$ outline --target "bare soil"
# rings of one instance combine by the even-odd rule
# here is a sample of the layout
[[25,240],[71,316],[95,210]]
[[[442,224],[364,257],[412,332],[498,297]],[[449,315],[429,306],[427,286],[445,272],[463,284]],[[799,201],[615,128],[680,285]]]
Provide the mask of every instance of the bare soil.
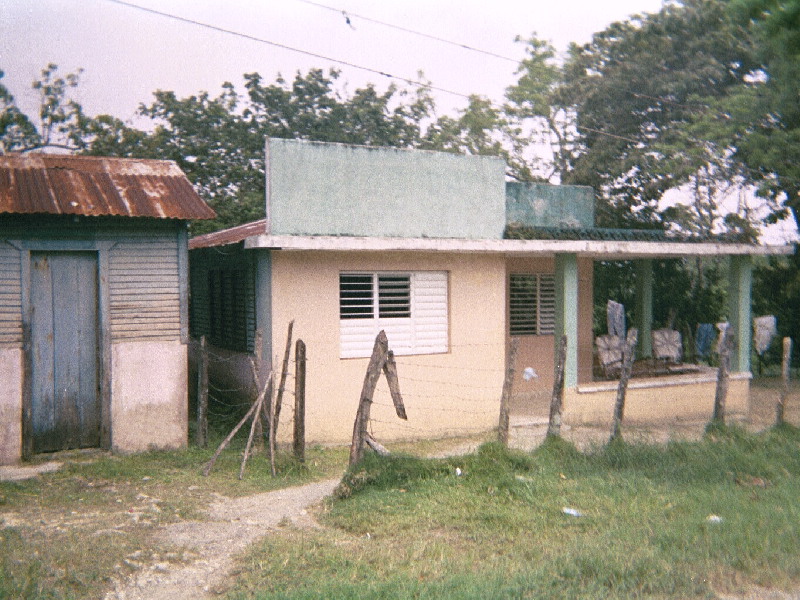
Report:
[[191,600],[210,597],[225,592],[235,556],[248,546],[279,526],[291,526],[302,528],[317,526],[308,509],[331,493],[339,482],[332,479],[297,487],[232,499],[221,497],[208,507],[208,521],[184,521],[166,526],[157,538],[168,545],[185,548],[188,564],[179,565],[169,562],[160,562],[144,565],[136,572],[115,582],[114,589],[105,596],[106,600]]

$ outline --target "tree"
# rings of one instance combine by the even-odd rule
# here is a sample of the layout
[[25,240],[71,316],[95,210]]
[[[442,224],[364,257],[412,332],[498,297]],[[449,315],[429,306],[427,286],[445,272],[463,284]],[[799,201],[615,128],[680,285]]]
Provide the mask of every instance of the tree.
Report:
[[533,36],[526,41],[519,37],[515,41],[526,43],[526,55],[516,70],[517,82],[507,88],[504,113],[512,129],[509,139],[518,179],[523,180],[561,181],[567,178],[574,158],[575,143],[574,112],[564,94],[564,74],[562,66],[556,61],[555,49],[550,44]]
[[[83,134],[82,127],[86,120],[80,104],[70,97],[70,91],[78,86],[81,70],[61,77],[57,74],[57,65],[50,63],[41,72],[41,77],[33,82],[32,87],[39,95],[38,121],[36,124],[17,107],[13,97],[4,86],[0,83],[0,152],[26,152],[34,150],[52,148],[70,151],[77,151],[83,147]],[[4,75],[0,69],[0,79]]]
[[660,12],[613,24],[582,47],[572,46],[565,70],[565,93],[574,107],[580,145],[568,181],[594,186],[602,201],[598,213],[601,224],[609,226],[631,225],[665,227],[658,203],[666,192],[689,182],[692,189],[714,194],[716,182],[730,180],[730,161],[725,149],[696,138],[688,126],[696,120],[696,115],[709,109],[709,101],[724,97],[744,84],[756,66],[751,37],[728,18],[723,0],[685,0],[665,5]]

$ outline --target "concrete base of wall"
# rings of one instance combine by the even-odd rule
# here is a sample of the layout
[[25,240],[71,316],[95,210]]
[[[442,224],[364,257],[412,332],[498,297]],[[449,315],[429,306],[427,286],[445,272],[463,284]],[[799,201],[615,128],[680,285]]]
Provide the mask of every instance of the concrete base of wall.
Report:
[[187,346],[177,342],[142,342],[120,343],[112,345],[112,405],[111,409],[112,449],[124,453],[142,451],[150,449],[171,449],[185,447],[188,441]]
[[[658,422],[664,420],[710,420],[712,415],[716,388],[716,371],[693,375],[631,380],[626,396],[624,419],[630,422]],[[565,392],[563,422],[571,425],[608,423],[612,420],[618,385],[612,382],[592,385],[581,385]],[[750,373],[735,373],[730,376],[726,407],[726,417],[739,418],[748,414]]]
[[22,453],[22,402],[23,380],[23,353],[21,349],[15,348],[2,348],[0,352],[0,380],[3,384],[3,388],[0,394],[0,465],[16,464],[20,461]]

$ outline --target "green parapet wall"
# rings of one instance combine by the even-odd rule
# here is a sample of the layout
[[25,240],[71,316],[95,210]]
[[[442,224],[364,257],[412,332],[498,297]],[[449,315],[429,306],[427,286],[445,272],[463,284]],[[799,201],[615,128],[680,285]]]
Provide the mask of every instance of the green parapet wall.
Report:
[[468,156],[437,152],[277,139],[268,139],[266,148],[267,168],[267,213],[270,223],[270,232],[275,235],[322,235],[418,238],[502,239],[505,223],[505,162],[497,157]]
[[588,186],[558,185],[531,183],[506,182],[506,203],[507,223],[511,225],[533,227],[570,228],[592,228],[594,224],[594,189]]

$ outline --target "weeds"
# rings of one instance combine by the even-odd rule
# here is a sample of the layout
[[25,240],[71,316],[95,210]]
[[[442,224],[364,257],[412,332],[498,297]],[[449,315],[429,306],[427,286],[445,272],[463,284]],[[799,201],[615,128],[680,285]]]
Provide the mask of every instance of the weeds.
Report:
[[[793,588],[800,583],[800,468],[800,434],[792,427],[752,435],[731,427],[710,432],[702,442],[675,442],[662,447],[617,442],[583,455],[565,441],[552,438],[531,454],[509,451],[496,444],[485,444],[475,453],[464,457],[426,460],[408,456],[384,458],[371,456],[345,477],[347,492],[330,502],[322,518],[329,529],[314,533],[287,530],[257,546],[245,559],[232,598],[626,598],[705,598],[755,585]],[[570,507],[583,516],[564,513]]]

